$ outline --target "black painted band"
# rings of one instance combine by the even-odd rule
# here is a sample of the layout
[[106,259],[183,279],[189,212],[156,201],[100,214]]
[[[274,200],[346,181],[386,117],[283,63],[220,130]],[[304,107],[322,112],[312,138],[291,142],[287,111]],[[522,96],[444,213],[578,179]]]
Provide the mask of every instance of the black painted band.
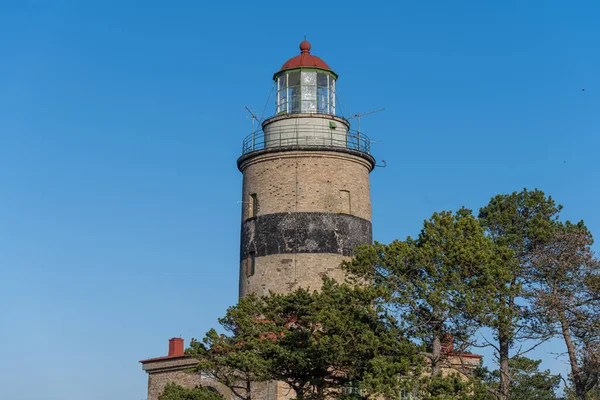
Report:
[[305,253],[331,253],[352,256],[354,248],[360,244],[372,244],[372,225],[370,221],[351,215],[345,214],[318,212],[298,212],[296,213],[281,213],[264,215],[249,219],[242,223],[240,260],[245,260],[252,251],[256,257],[278,254]]

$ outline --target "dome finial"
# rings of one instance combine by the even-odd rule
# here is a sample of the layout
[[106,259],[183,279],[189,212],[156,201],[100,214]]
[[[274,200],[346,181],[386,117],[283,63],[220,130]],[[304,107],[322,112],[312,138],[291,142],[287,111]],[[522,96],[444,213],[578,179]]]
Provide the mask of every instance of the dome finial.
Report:
[[304,41],[300,43],[300,49],[302,54],[309,54],[310,52],[311,47],[310,43],[306,40],[306,35],[304,35]]

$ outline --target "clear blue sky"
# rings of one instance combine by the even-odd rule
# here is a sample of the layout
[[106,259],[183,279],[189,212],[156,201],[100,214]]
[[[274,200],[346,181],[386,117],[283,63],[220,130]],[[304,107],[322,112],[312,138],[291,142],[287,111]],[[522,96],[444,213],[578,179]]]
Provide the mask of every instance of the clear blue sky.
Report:
[[[372,154],[389,165],[372,173],[374,237],[382,243],[418,233],[422,220],[439,210],[483,206],[494,194],[539,187],[565,206],[564,217],[583,220],[600,237],[598,148],[600,144],[600,29],[597,2],[511,1],[404,1],[254,2],[142,1],[4,1],[0,2],[0,272],[0,398],[8,400],[145,399],[146,376],[137,360],[166,354],[168,337],[201,337],[237,298],[241,176],[234,164],[251,126],[244,104],[261,114],[272,86],[271,76],[289,58],[296,55],[304,33],[313,44],[312,53],[325,59],[339,75],[339,94],[346,114],[386,107],[385,112],[363,118],[362,129],[376,141]],[[548,356],[543,366],[563,371],[562,363]]]

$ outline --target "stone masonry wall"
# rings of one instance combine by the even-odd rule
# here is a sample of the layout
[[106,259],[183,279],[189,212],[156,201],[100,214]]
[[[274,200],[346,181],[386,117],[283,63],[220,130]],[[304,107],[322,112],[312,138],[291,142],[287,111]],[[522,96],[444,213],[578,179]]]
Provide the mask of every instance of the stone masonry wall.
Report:
[[242,221],[250,217],[250,195],[256,192],[258,201],[257,215],[291,212],[321,212],[344,213],[356,216],[371,221],[371,208],[369,175],[371,166],[366,160],[358,156],[332,151],[287,151],[259,155],[250,159],[241,165],[243,175],[242,204]]
[[[344,278],[340,266],[341,262],[349,257],[357,244],[372,242],[369,174],[373,166],[361,156],[335,151],[299,151],[294,150],[262,154],[246,160],[239,166],[244,175],[243,181],[242,234],[240,257],[240,297],[252,292],[264,295],[270,291],[285,293],[300,287],[319,289],[324,275],[340,280]],[[251,260],[250,253],[255,254],[254,275],[249,273]],[[256,194],[257,204],[253,204],[252,194]]]
[[143,368],[148,374],[148,400],[157,400],[167,384],[168,383],[175,383],[186,388],[194,388],[201,385],[214,388],[226,399],[233,398],[230,390],[219,383],[209,378],[201,376],[200,374],[187,372],[185,370],[196,365],[198,361],[185,357],[180,358],[166,359],[161,359],[144,364]]
[[259,295],[266,295],[271,291],[278,293],[286,293],[302,287],[317,290],[322,286],[322,277],[327,276],[342,282],[345,275],[339,265],[349,257],[338,254],[303,253],[285,254],[271,255],[257,258],[254,275],[248,277],[246,273],[247,260],[242,261],[240,267],[240,298],[249,293],[255,293]]
[[251,252],[257,257],[279,254],[302,253],[333,253],[351,256],[356,246],[372,242],[372,225],[370,221],[347,214],[320,212],[294,212],[290,213],[267,214],[248,219],[242,223],[240,259],[246,259]]
[[168,371],[164,372],[151,373],[148,377],[148,400],[158,400],[158,396],[162,393],[167,383],[174,383],[187,388],[193,388],[201,384],[201,379],[199,374],[192,374],[181,371]]

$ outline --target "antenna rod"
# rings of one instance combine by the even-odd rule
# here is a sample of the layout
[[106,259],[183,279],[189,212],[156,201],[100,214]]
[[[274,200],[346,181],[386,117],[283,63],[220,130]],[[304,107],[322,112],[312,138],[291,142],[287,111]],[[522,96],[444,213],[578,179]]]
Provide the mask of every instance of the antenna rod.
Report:
[[250,107],[244,106],[245,108],[250,114],[252,118],[252,133],[254,133],[255,129],[255,120],[258,121],[258,117],[248,108]]
[[245,108],[250,114],[252,118],[252,133],[251,131],[252,139],[252,151],[256,150],[255,149],[256,141],[255,124],[255,121],[258,121],[258,117],[246,106],[244,106]]
[[385,110],[385,108],[380,108],[382,109],[374,110],[364,113],[358,113],[351,116],[347,119],[357,118],[357,130],[360,134],[360,118],[374,113],[380,112]]

